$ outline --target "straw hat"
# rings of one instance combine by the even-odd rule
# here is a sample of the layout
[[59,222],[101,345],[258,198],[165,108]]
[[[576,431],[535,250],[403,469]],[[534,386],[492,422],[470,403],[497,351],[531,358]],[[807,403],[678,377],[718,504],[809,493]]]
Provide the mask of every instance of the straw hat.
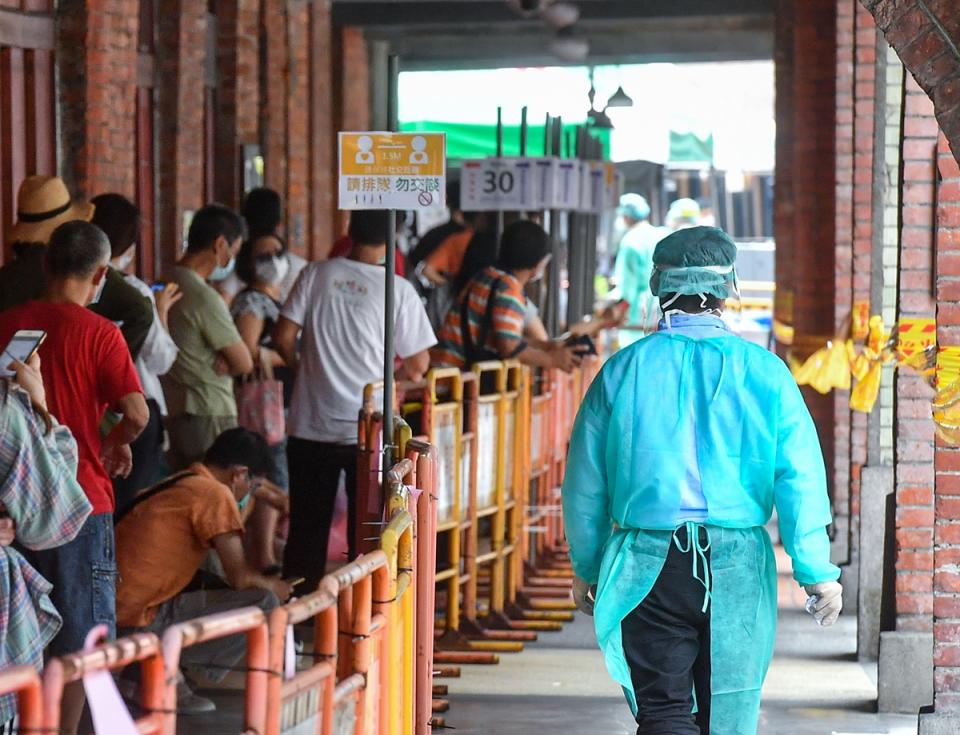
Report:
[[9,233],[9,242],[21,242],[46,243],[55,228],[68,221],[79,220],[89,221],[92,217],[95,206],[85,201],[72,201],[66,186],[60,177],[38,176],[29,176],[21,183],[17,197],[17,221]]

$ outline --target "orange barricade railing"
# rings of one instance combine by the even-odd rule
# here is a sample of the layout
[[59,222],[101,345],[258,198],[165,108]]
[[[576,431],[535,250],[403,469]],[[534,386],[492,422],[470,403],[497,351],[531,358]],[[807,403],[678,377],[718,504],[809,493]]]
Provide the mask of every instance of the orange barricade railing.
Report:
[[[164,632],[162,643],[163,660],[166,668],[166,684],[164,695],[164,711],[175,712],[177,702],[176,683],[183,649],[235,635],[243,635],[246,639],[246,675],[244,715],[244,732],[259,733],[265,732],[268,680],[268,639],[266,617],[263,611],[257,608],[249,607],[234,611],[206,616],[172,626]],[[176,731],[175,720],[167,719],[164,730],[165,735],[174,735]]]
[[[331,735],[334,731],[334,704],[337,668],[338,625],[337,589],[331,590],[327,579],[318,591],[273,610],[269,618],[269,668],[272,674],[268,682],[266,722],[266,735],[276,735],[313,722],[312,731],[324,735]],[[313,650],[309,655],[313,660],[312,665],[305,671],[297,671],[295,653],[289,650],[292,634],[289,627],[309,620],[313,621]],[[287,670],[289,657],[293,657],[293,672]]]
[[152,733],[175,732],[175,708],[166,706],[167,690],[172,686],[175,692],[176,681],[166,682],[164,664],[158,637],[152,634],[140,633],[95,647],[91,650],[52,659],[47,664],[43,678],[43,729],[48,732],[60,731],[62,697],[65,685],[83,680],[84,675],[93,672],[118,670],[138,662],[141,667],[140,705],[145,714],[135,721],[139,732],[145,734]]
[[[182,649],[224,636],[245,634],[248,644],[244,732],[277,735],[302,728],[323,735],[425,735],[442,722],[432,715],[444,703],[433,698],[436,663],[496,663],[490,651],[517,651],[539,631],[555,630],[572,617],[569,590],[571,576],[559,507],[568,440],[577,409],[599,368],[599,360],[588,360],[572,374],[526,368],[513,361],[477,363],[471,372],[433,370],[425,383],[404,387],[409,402],[402,406],[431,444],[412,439],[411,427],[399,418],[391,433],[396,465],[383,474],[383,427],[374,384],[366,390],[358,424],[358,518],[355,533],[364,555],[323,578],[317,591],[275,609],[268,617],[255,607],[202,618],[171,627],[160,642],[153,634],[140,634],[49,662],[41,689],[37,675],[27,666],[0,672],[0,692],[18,692],[22,729],[59,729],[63,687],[92,671],[113,670],[138,662],[142,668],[140,733],[176,733],[176,679]],[[312,622],[313,636],[302,655],[293,650],[292,626]],[[435,638],[438,583],[443,588],[442,637]]]
[[17,698],[18,728],[20,732],[40,731],[43,725],[43,704],[40,677],[36,670],[28,665],[17,665],[0,672],[0,696],[14,694]]

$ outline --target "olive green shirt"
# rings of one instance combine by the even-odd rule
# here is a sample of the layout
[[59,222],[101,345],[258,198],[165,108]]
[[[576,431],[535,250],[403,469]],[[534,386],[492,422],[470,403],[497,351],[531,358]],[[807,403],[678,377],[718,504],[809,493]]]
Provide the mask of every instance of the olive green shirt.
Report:
[[203,416],[236,417],[237,409],[233,387],[233,378],[229,375],[218,375],[213,368],[220,350],[242,341],[223,298],[196,273],[189,269],[178,266],[173,269],[173,281],[178,284],[183,297],[169,310],[169,333],[179,349],[178,357],[170,371],[161,378],[171,418],[185,414]]

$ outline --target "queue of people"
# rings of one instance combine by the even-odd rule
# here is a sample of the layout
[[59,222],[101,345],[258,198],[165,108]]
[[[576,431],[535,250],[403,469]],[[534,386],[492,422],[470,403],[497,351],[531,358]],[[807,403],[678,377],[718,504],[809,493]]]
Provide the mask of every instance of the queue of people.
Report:
[[[134,202],[114,192],[75,202],[57,177],[29,177],[20,188],[13,260],[0,268],[0,346],[21,335],[42,335],[31,355],[0,366],[6,377],[0,379],[0,476],[10,478],[0,492],[0,557],[8,567],[6,648],[0,648],[0,665],[27,661],[40,668],[44,656],[79,651],[90,629],[102,623],[110,634],[156,630],[196,615],[251,604],[267,609],[316,585],[327,569],[356,553],[352,521],[347,556],[327,558],[338,488],[346,488],[348,518],[354,518],[357,451],[356,422],[365,385],[382,379],[387,213],[353,211],[342,256],[309,265],[289,252],[280,231],[283,204],[276,192],[263,188],[248,192],[241,214],[216,203],[200,208],[190,220],[184,251],[163,282],[148,284],[135,276],[142,218]],[[419,381],[432,365],[461,365],[481,357],[518,358],[526,364],[570,370],[581,360],[576,347],[548,337],[523,288],[541,276],[549,260],[548,235],[526,219],[509,224],[499,244],[481,223],[468,230],[456,211],[452,222],[426,238],[427,259],[452,235],[461,234],[459,265],[474,262],[469,275],[461,271],[438,337],[414,283],[396,274],[395,335],[398,380]],[[183,664],[192,677],[220,679],[244,652],[241,638],[195,649]],[[76,733],[85,706],[82,685],[68,687],[63,702],[63,729]],[[214,703],[194,694],[184,678],[177,705],[184,713],[209,711]],[[12,717],[12,704],[0,700],[0,724]],[[30,513],[40,503],[47,509],[41,520]]]

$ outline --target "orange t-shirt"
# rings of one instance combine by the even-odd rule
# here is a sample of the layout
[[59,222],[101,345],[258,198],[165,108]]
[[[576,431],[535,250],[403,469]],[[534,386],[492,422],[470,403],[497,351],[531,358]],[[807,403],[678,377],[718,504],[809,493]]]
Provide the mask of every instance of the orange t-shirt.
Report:
[[118,572],[116,615],[118,627],[143,627],[153,622],[158,606],[179,594],[190,582],[200,567],[215,537],[227,533],[242,533],[243,526],[237,502],[229,488],[215,479],[205,466],[197,462],[189,468],[191,474],[136,505],[120,520],[115,529]]
[[474,233],[473,228],[468,228],[460,232],[455,233],[447,237],[436,250],[428,256],[425,263],[440,273],[450,276],[456,276],[460,270],[469,245]]

